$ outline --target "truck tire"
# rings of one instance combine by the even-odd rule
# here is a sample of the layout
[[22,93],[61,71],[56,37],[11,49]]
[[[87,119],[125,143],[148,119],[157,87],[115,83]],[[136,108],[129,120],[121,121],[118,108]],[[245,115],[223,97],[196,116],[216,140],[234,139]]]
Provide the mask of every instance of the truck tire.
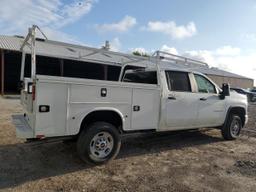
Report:
[[96,165],[105,163],[110,160],[115,158],[119,152],[121,144],[121,141],[120,136],[118,131],[112,124],[105,122],[96,122],[83,129],[79,136],[77,143],[77,151],[81,159],[85,162],[91,164],[96,164]]
[[234,114],[230,114],[228,118],[227,123],[223,126],[221,130],[223,138],[226,140],[232,140],[236,139],[239,135],[242,128],[242,123],[241,119],[238,115]]

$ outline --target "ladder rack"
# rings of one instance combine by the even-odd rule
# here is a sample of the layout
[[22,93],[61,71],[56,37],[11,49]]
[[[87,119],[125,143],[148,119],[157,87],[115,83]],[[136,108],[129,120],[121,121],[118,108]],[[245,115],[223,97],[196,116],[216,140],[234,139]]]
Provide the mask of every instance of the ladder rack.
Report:
[[[186,65],[192,68],[201,67],[209,67],[207,63],[186,57],[173,54],[162,51],[157,51],[150,56],[139,56],[128,54],[117,52],[110,51],[105,48],[98,49],[94,48],[85,47],[83,48],[92,51],[86,54],[81,54],[81,51],[77,57],[68,58],[70,59],[81,60],[96,61],[94,60],[104,62],[104,59],[96,60],[96,54],[101,54],[105,56],[114,59],[104,63],[109,63],[121,65],[123,70],[126,65],[138,65],[142,66],[146,68],[150,66],[156,66],[159,72],[160,71],[160,67],[163,62],[166,64],[173,64],[174,61],[177,64],[182,64]],[[29,54],[25,49],[27,46],[31,52],[31,78],[35,80],[36,72],[36,29],[40,32],[47,41],[46,36],[38,26],[33,25],[29,30],[27,35],[22,44],[20,50],[22,53],[21,69],[21,73],[20,80],[22,81],[24,77],[25,59],[26,54]],[[88,58],[94,55],[95,55],[95,58]],[[117,55],[118,59],[113,58]]]
[[26,37],[21,46],[20,50],[22,53],[21,70],[20,80],[23,81],[24,76],[25,62],[26,53],[24,49],[27,45],[31,52],[31,78],[34,79],[35,79],[36,73],[36,29],[43,35],[46,40],[47,38],[45,34],[44,34],[40,28],[36,25],[32,25],[32,27],[28,29],[28,33]]
[[189,65],[190,64],[195,64],[207,67],[209,67],[207,63],[193,59],[186,57],[177,55],[162,51],[157,51],[153,53],[152,57],[159,57],[160,60],[165,60],[169,61],[167,60],[175,61],[177,63],[181,62]]

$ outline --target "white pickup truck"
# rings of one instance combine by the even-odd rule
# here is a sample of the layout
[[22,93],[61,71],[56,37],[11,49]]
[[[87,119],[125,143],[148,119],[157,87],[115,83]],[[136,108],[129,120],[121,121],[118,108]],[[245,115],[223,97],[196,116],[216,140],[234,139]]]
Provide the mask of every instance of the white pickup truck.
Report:
[[192,129],[209,127],[216,128],[220,128],[224,139],[231,140],[238,137],[241,129],[247,122],[247,100],[245,96],[229,91],[229,86],[225,83],[221,89],[213,82],[203,74],[190,70],[180,69],[158,65],[154,68],[150,67],[144,69],[123,71],[119,81],[110,81],[48,76],[36,75],[33,66],[33,54],[32,57],[32,76],[28,79],[24,79],[24,86],[21,92],[21,102],[24,109],[24,115],[13,115],[13,121],[16,126],[17,137],[31,139],[39,139],[71,136],[77,140],[77,151],[82,160],[91,163],[100,164],[112,159],[118,154],[121,144],[122,135],[128,133],[133,133],[139,131],[148,131],[157,132]]

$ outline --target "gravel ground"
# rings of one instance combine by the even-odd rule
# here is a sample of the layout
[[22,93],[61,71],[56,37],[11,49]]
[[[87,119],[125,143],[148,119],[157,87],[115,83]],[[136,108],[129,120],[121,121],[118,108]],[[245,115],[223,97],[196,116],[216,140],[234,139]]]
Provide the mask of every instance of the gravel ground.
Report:
[[[118,158],[105,165],[99,166],[89,166],[83,163],[78,157],[73,143],[56,143],[40,145],[30,144],[24,144],[24,140],[16,139],[15,134],[15,130],[10,120],[10,115],[22,111],[18,100],[4,99],[0,99],[0,191],[109,191],[202,191],[255,191],[256,187],[256,138],[250,136],[244,135],[235,141],[224,141],[221,136],[219,130],[209,130],[174,132],[167,134],[155,136],[149,135],[141,137],[126,139],[123,144]],[[251,119],[246,128],[256,130],[255,123],[256,105],[250,106],[250,115]]]
[[249,116],[249,120],[247,124],[243,130],[243,133],[248,135],[255,136],[256,136],[256,103],[251,103],[248,107]]

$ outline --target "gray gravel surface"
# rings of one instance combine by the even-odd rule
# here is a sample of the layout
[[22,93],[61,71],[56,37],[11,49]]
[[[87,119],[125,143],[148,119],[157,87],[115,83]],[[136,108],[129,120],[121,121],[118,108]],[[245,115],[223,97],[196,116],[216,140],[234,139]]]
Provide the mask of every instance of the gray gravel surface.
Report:
[[[24,140],[17,139],[15,135],[15,129],[11,123],[10,118],[12,114],[21,112],[21,108],[18,100],[0,99],[0,191],[109,191],[157,191],[226,191],[228,192],[255,191],[256,187],[256,173],[255,169],[256,161],[256,138],[244,135],[235,141],[224,141],[221,136],[219,130],[209,130],[174,132],[167,134],[155,136],[151,135],[140,137],[126,139],[123,144],[118,158],[105,165],[99,166],[89,166],[83,163],[77,156],[74,143],[56,143],[41,145],[32,145],[24,144]],[[255,120],[251,120],[248,125],[251,129],[255,124]],[[255,110],[254,106],[250,110]],[[251,117],[255,112],[251,112]]]

